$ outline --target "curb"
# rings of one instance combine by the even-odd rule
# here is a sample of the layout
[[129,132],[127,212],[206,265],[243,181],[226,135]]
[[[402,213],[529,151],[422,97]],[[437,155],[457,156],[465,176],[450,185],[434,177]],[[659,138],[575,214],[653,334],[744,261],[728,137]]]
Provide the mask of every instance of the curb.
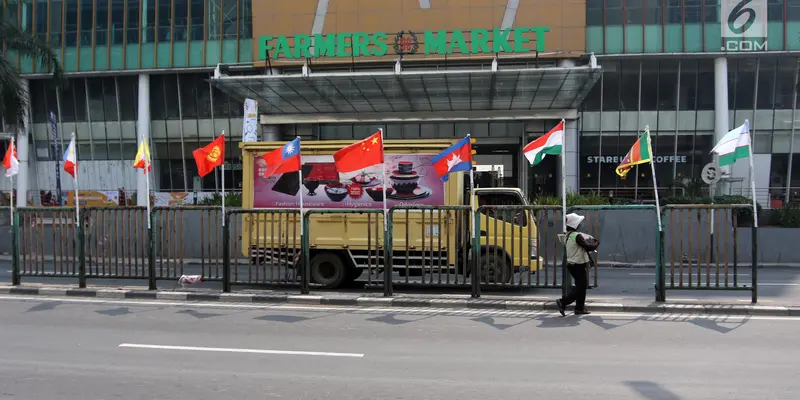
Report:
[[[400,297],[357,297],[277,294],[272,293],[250,294],[200,292],[94,289],[81,289],[17,286],[0,286],[0,294],[25,296],[66,297],[113,299],[192,301],[234,303],[275,304],[346,306],[371,307],[454,309],[529,311],[557,311],[556,305],[551,302],[481,299],[455,299]],[[800,307],[723,304],[687,304],[653,303],[646,305],[629,305],[618,303],[599,303],[590,303],[591,310],[599,312],[621,312],[655,314],[751,315],[758,316],[787,316],[800,317]]]

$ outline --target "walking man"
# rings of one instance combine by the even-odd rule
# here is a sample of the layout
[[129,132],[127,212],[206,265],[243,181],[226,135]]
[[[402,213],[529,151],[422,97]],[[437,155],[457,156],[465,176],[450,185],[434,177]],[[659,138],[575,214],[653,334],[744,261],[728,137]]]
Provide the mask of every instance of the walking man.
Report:
[[585,218],[575,213],[571,213],[566,216],[567,233],[558,235],[560,242],[565,245],[565,249],[567,256],[567,269],[575,282],[575,286],[571,287],[569,293],[556,301],[560,315],[565,316],[565,307],[575,302],[575,307],[574,314],[579,315],[591,314],[585,307],[585,302],[588,285],[587,272],[591,264],[590,252],[596,250],[600,243],[592,236],[578,231],[579,227]]

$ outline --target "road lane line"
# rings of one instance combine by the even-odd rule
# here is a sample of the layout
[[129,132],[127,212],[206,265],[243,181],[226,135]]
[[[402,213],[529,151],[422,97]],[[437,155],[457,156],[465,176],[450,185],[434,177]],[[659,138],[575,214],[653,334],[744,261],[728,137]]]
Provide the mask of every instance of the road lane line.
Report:
[[238,348],[226,348],[206,347],[184,346],[154,345],[142,344],[123,343],[118,346],[124,348],[154,349],[163,350],[195,351],[208,352],[246,353],[262,354],[285,355],[317,356],[334,357],[364,358],[364,354],[354,353],[317,352],[311,351],[297,351],[275,350],[248,349]]
[[[653,273],[629,273],[630,276],[654,276],[656,272],[651,272]],[[750,274],[743,273],[739,273],[738,276],[750,276]],[[723,274],[719,277],[724,278],[724,274]],[[733,274],[729,275],[732,279]],[[688,274],[685,274],[684,277],[688,276]],[[675,275],[675,277],[679,277],[679,275]],[[705,275],[704,272],[703,275]]]
[[758,285],[761,286],[800,286],[800,283],[774,283],[758,282]]

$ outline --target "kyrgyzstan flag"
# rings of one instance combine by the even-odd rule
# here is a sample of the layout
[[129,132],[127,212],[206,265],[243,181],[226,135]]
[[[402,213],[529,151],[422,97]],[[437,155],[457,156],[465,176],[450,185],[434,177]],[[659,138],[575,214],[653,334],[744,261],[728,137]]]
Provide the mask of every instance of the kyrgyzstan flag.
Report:
[[449,180],[449,174],[455,172],[470,171],[472,167],[472,157],[471,138],[468,136],[446,149],[432,159],[432,165],[442,181],[445,182]]
[[285,145],[262,156],[267,164],[266,170],[263,176],[264,178],[279,174],[299,171],[301,168],[300,141],[299,137]]
[[19,170],[18,154],[16,148],[12,139],[2,161],[2,166],[6,169],[5,176],[7,177],[11,177],[17,174]]
[[382,136],[382,129],[378,132],[360,141],[350,145],[338,151],[334,155],[334,161],[338,172],[345,173],[360,170],[375,165],[384,163],[384,156]]
[[193,151],[193,156],[196,162],[199,176],[203,177],[205,176],[218,166],[221,166],[224,162],[225,146],[224,133],[205,147],[199,148]]

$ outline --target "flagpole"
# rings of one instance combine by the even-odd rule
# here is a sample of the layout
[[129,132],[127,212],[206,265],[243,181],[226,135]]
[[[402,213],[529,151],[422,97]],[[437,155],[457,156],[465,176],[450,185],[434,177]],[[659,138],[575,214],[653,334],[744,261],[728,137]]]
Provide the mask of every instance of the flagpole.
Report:
[[[471,161],[469,173],[470,181],[470,189],[469,193],[470,199],[469,198],[470,214],[470,227],[471,237],[475,237],[475,223],[474,194],[474,161]],[[467,135],[470,148],[470,155],[472,158],[472,149],[471,134]]]
[[[303,228],[304,207],[303,196],[303,191],[304,185],[303,185],[302,162],[302,154],[299,148],[298,151],[300,154],[300,167],[298,171],[299,187],[299,204],[300,216],[299,227],[302,236]],[[300,138],[298,135],[297,137],[298,141]]]
[[562,195],[562,220],[563,232],[567,231],[566,221],[567,207],[566,175],[565,146],[566,148],[566,128],[565,119],[562,119],[562,135],[561,158],[561,173]]
[[758,223],[757,204],[755,187],[754,178],[754,171],[753,152],[752,148],[753,142],[749,127],[749,120],[745,119],[745,125],[749,138],[749,143],[748,147],[749,151],[749,158],[750,178],[752,201],[753,209],[754,227],[758,229]]
[[384,230],[384,232],[388,232],[388,214],[387,199],[388,195],[387,190],[386,165],[386,159],[384,149],[384,132],[383,128],[379,128],[381,139],[381,144],[382,148],[381,150],[384,159],[382,165],[383,201]]
[[[10,183],[10,197],[9,195],[10,203],[10,226],[13,227],[14,225],[14,188],[13,175],[9,175]],[[11,152],[12,157],[15,156],[13,152],[15,148],[14,139],[12,136],[11,141],[11,148],[12,154]]]
[[650,157],[650,163],[653,183],[654,187],[654,191],[656,206],[657,207],[656,211],[658,230],[660,233],[662,230],[662,226],[660,205],[655,167],[655,158],[652,150],[652,146],[649,128],[649,125],[646,125],[645,129],[648,133],[647,137],[648,143],[647,141],[648,150]]
[[[146,179],[146,191],[145,195],[146,207],[147,217],[146,215],[147,222],[147,226],[148,230],[151,230],[151,226],[150,215],[151,211],[150,198],[150,193],[149,170],[151,167],[151,163],[150,156],[146,151],[143,155],[145,163],[143,170]],[[148,139],[142,133],[141,138],[143,142]],[[149,149],[149,147],[145,141],[146,148]]]
[[[221,168],[221,172],[222,200],[221,198],[222,206],[222,226],[225,227],[225,204],[226,200],[225,195],[225,156],[224,151],[221,155],[223,158]],[[223,136],[223,146],[224,144],[224,137],[226,131],[222,130],[221,136]]]
[[[78,179],[79,169],[77,165],[77,154],[75,154],[74,178],[74,182],[76,215],[76,226],[80,224],[79,209],[79,200],[78,183]],[[71,137],[71,142],[77,146],[77,143],[75,141],[75,134],[73,131]],[[76,152],[76,148],[73,148],[73,151]]]

